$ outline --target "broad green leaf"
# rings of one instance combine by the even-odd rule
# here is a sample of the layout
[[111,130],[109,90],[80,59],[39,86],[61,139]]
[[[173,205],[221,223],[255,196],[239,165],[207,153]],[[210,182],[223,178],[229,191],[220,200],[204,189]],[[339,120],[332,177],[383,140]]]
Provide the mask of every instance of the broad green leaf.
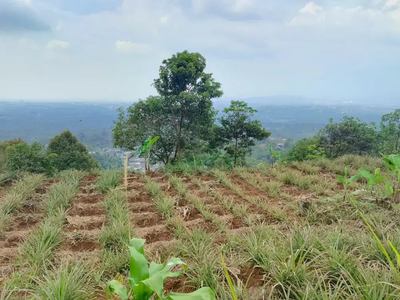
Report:
[[375,171],[375,175],[378,176],[380,174],[380,170],[378,167]]
[[156,137],[150,140],[150,136],[149,139],[149,141],[147,145],[147,148],[150,148],[159,138],[159,136],[156,136]]
[[172,293],[168,294],[167,299],[168,300],[216,300],[215,295],[213,291],[209,288],[205,287],[191,293]]
[[163,285],[164,281],[161,275],[160,274],[156,274],[144,280],[135,285],[134,288],[135,300],[148,300],[154,293],[160,298],[164,297],[163,296]]
[[130,255],[130,280],[135,284],[136,284],[145,279],[149,278],[148,262],[144,255],[144,248],[145,240],[141,239],[135,239],[135,238],[130,241],[129,245]]
[[345,180],[344,180],[343,176],[339,175],[336,175],[338,181],[342,183],[343,184],[345,184]]
[[383,183],[381,182],[385,181],[385,176],[383,176],[379,175],[381,176],[376,176],[374,179],[374,183],[376,184]]
[[178,277],[182,275],[180,273],[172,272],[170,271],[172,267],[179,265],[183,266],[184,270],[188,269],[187,268],[187,264],[183,262],[180,258],[170,258],[166,264],[165,265],[163,269],[158,272],[162,277],[164,281],[167,277]]
[[390,182],[386,182],[385,186],[386,190],[386,194],[390,196],[393,195],[394,192],[393,187],[388,183]]
[[358,180],[361,176],[359,173],[358,175],[357,175],[350,177],[348,181],[350,182],[350,183]]
[[164,265],[162,264],[154,263],[156,262],[152,262],[150,263],[149,272],[149,276],[151,276],[160,271],[164,268]]
[[128,298],[127,288],[117,280],[112,280],[107,283],[106,290],[106,295],[112,296],[109,294],[115,294],[120,298],[123,300],[127,300]]
[[390,155],[382,158],[388,168],[393,171],[400,170],[400,156],[398,155]]
[[374,176],[374,175],[370,173],[366,170],[364,168],[360,168],[359,171],[361,175],[361,176],[365,177],[369,182]]

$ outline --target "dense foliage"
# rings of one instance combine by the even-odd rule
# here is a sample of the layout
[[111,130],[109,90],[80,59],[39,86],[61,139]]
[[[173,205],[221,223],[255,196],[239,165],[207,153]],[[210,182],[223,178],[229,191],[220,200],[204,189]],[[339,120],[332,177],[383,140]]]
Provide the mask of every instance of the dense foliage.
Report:
[[55,163],[56,155],[52,153],[49,153],[42,151],[44,147],[41,143],[36,142],[31,145],[29,145],[23,141],[12,146],[7,147],[6,152],[6,163],[7,170],[12,172],[19,171],[24,171],[34,173],[43,173],[49,175],[53,174],[55,171]]
[[222,145],[229,156],[233,156],[234,166],[236,166],[239,159],[243,161],[246,155],[251,154],[251,147],[255,145],[255,140],[266,140],[270,135],[270,133],[266,131],[259,120],[254,120],[252,119],[256,110],[250,107],[244,101],[232,101],[230,107],[224,109],[223,111],[225,115],[218,119],[222,125],[214,127],[216,143]]
[[285,156],[286,160],[291,161],[302,161],[321,157],[334,158],[340,157],[347,154],[380,156],[379,155],[383,154],[387,155],[400,153],[400,111],[398,108],[395,112],[383,115],[379,131],[376,124],[372,122],[371,123],[363,122],[360,119],[352,117],[344,117],[340,122],[334,123],[331,118],[330,121],[314,138],[300,140]]
[[16,139],[8,140],[0,142],[0,170],[5,170],[7,167],[7,163],[6,150],[8,147],[16,145],[23,142],[21,139],[17,138]]
[[55,167],[60,171],[71,169],[82,170],[87,170],[99,167],[98,163],[91,157],[86,147],[81,143],[78,140],[68,129],[52,139],[49,144],[47,149],[47,153],[52,154],[56,154],[55,163]]
[[245,155],[251,152],[251,146],[255,145],[254,140],[266,139],[269,135],[262,126],[260,121],[252,120],[255,111],[243,102],[233,101],[231,107],[225,110],[226,116],[220,118],[221,126],[214,124],[217,112],[213,108],[212,99],[222,96],[221,85],[213,79],[212,74],[205,72],[206,62],[205,58],[198,53],[191,53],[184,51],[164,60],[159,71],[159,77],[153,81],[159,95],[150,97],[133,104],[126,111],[119,109],[119,119],[115,122],[113,130],[114,136],[114,145],[132,150],[142,145],[151,136],[159,136],[158,142],[153,145],[149,157],[154,161],[161,161],[166,164],[191,160],[195,163],[195,158],[209,154],[221,156],[217,153],[225,150],[228,155],[232,156],[236,164],[239,157],[243,160]]

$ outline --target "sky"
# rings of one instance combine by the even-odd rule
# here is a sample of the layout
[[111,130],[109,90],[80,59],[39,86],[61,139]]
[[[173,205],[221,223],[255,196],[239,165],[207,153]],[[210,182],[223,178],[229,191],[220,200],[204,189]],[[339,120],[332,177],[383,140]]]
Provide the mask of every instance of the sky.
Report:
[[400,98],[400,0],[316,0],[311,2],[300,0],[0,0],[0,99],[67,100],[101,100],[130,101],[156,94],[151,82],[158,76],[158,69],[164,59],[184,50],[201,53],[207,59],[207,69],[222,86],[225,97],[240,98],[285,95],[342,101],[347,100],[364,100],[396,103]]

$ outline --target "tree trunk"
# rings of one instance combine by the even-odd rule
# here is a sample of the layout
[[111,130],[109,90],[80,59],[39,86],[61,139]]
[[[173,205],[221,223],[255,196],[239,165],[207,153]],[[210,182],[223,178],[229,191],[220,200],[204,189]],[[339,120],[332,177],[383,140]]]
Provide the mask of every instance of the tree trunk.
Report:
[[184,114],[184,110],[182,107],[181,112],[181,114],[179,126],[178,137],[177,145],[178,159],[180,165],[181,163],[181,135],[183,122]]
[[238,144],[238,140],[236,137],[235,143],[235,147],[234,162],[234,167],[236,167],[237,161],[237,152]]

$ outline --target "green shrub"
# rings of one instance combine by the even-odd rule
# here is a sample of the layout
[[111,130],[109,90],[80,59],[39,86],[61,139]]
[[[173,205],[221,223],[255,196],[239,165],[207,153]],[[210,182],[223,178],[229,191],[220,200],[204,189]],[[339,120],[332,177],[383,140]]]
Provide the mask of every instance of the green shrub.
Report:
[[6,149],[6,166],[8,170],[12,172],[23,171],[34,173],[41,173],[51,175],[56,171],[55,167],[55,163],[56,155],[47,153],[42,151],[44,147],[41,143],[36,142],[30,145],[24,142],[11,146]]
[[71,169],[84,170],[89,170],[100,167],[99,166],[98,162],[93,159],[90,155],[85,145],[79,142],[77,138],[73,136],[71,132],[67,130],[58,135],[51,140],[48,147],[47,152],[49,154],[57,154],[54,163],[55,167],[60,171]]

